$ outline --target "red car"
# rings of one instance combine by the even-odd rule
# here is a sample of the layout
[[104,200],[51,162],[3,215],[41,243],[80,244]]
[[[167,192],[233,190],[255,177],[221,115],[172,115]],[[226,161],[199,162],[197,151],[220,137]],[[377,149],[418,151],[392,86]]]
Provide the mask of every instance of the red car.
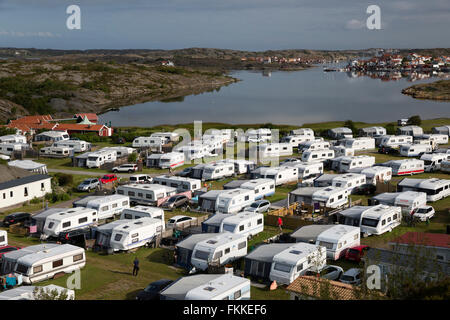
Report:
[[357,246],[350,248],[346,251],[345,258],[347,260],[356,261],[354,262],[359,262],[362,260],[361,259],[369,249],[369,246],[365,245],[359,245],[361,246]]
[[21,249],[21,247],[17,247],[6,245],[8,246],[4,246],[0,247],[0,260],[3,256],[3,255],[9,252]]
[[101,183],[105,184],[108,183],[112,182],[117,180],[117,176],[114,174],[107,174],[105,175],[100,179]]

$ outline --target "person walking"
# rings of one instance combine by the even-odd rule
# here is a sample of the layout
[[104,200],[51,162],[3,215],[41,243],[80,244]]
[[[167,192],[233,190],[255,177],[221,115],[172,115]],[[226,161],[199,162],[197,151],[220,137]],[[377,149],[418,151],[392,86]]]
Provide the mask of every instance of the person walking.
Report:
[[133,264],[134,265],[133,268],[133,276],[137,276],[138,275],[139,267],[139,261],[137,257],[135,257]]
[[169,166],[169,174],[172,175],[172,167]]
[[279,228],[280,232],[282,232],[282,228],[283,222],[281,218],[282,217],[278,217],[277,224]]

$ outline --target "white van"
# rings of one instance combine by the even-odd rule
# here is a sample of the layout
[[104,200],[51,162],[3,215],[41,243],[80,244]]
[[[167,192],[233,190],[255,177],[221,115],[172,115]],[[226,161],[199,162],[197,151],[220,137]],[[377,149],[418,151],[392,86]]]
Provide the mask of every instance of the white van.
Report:
[[275,192],[275,183],[273,179],[269,179],[259,178],[260,179],[255,179],[247,181],[240,185],[240,188],[245,189],[253,190],[255,193],[255,200],[257,200],[273,195]]
[[119,215],[125,209],[130,208],[130,200],[128,196],[117,194],[106,196],[100,198],[94,199],[87,202],[86,207],[87,208],[95,209],[98,213],[98,219],[100,220],[114,217],[114,215]]
[[433,151],[431,146],[426,144],[406,144],[400,146],[400,155],[408,157],[415,157],[420,156],[426,153],[430,153]]
[[43,230],[43,238],[52,237],[56,237],[62,232],[87,227],[98,223],[98,217],[97,210],[93,209],[80,207],[74,208],[62,208],[61,211],[56,212],[47,216]]
[[74,152],[83,152],[87,151],[90,145],[88,142],[81,140],[61,140],[63,141],[58,141],[53,143],[53,146],[56,147],[65,147],[70,148],[74,150]]
[[315,139],[312,140],[303,142],[302,142],[298,144],[298,153],[307,151],[320,150],[330,149],[330,143],[327,141]]
[[334,150],[328,149],[324,149],[322,150],[318,150],[304,151],[302,154],[301,160],[305,162],[311,162],[324,161],[329,159],[333,159],[335,156]]
[[251,238],[264,230],[264,215],[260,213],[250,212],[242,212],[235,214],[231,215],[222,220],[219,230],[220,233],[229,232],[231,233],[245,235],[249,238]]
[[297,182],[298,180],[298,168],[294,167],[285,166],[282,166],[278,167],[271,167],[264,171],[262,175],[263,178],[267,179],[271,179],[275,181],[275,186],[276,186],[288,183]]
[[163,220],[144,217],[143,218],[135,219],[123,224],[118,225],[113,229],[110,241],[110,247],[115,251],[126,251],[146,245],[151,244],[156,238],[158,236],[162,234],[163,228],[165,223]]
[[115,162],[117,159],[117,151],[106,149],[102,149],[100,150],[95,152],[89,153],[86,163],[87,168],[98,168],[104,164],[107,163]]
[[421,156],[420,159],[424,161],[424,171],[427,172],[431,172],[442,169],[441,168],[441,163],[447,159],[447,154],[439,153],[426,153]]
[[234,175],[235,173],[235,168],[233,163],[218,162],[216,163],[210,164],[206,164],[203,169],[202,180],[212,180],[221,179],[225,177],[230,177]]
[[375,139],[370,137],[360,137],[358,138],[344,139],[343,144],[344,147],[350,149],[356,150],[356,151],[360,150],[364,150],[375,149]]
[[68,147],[62,146],[60,147],[52,145],[54,146],[44,147],[39,150],[39,155],[43,157],[47,157],[60,158],[69,157],[71,154],[73,149]]
[[201,181],[202,180],[176,176],[168,175],[162,175],[153,178],[153,183],[172,187],[177,189],[177,192],[184,192],[189,191],[193,192],[202,188]]
[[216,201],[215,206],[216,212],[223,213],[236,213],[240,211],[251,204],[251,203],[255,201],[255,190],[237,188],[233,189],[227,190],[219,194]]
[[165,186],[157,184],[130,184],[128,185],[122,185],[117,188],[117,194],[126,195],[130,198],[130,202],[138,204],[143,204],[158,205],[160,200],[174,195],[177,193],[177,189],[172,187]]

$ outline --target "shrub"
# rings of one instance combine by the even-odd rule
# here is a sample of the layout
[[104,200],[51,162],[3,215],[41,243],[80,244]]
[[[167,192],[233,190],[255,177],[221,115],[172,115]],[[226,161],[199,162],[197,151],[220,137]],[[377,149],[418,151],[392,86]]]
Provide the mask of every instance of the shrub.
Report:
[[128,162],[133,163],[135,163],[137,159],[137,153],[131,153],[128,157]]
[[420,126],[421,124],[421,119],[419,115],[416,115],[412,116],[408,119],[407,124],[411,125],[415,125]]
[[65,186],[73,184],[73,176],[69,174],[61,173],[56,173],[55,176],[57,180],[59,186]]

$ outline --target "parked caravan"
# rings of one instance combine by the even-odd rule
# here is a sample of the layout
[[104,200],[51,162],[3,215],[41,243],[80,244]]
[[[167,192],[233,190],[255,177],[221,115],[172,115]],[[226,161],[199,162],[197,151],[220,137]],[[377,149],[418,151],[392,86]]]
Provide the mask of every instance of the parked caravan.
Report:
[[28,144],[18,143],[0,143],[0,154],[10,156],[15,152],[20,152],[23,150],[30,149],[30,147]]
[[345,148],[352,149],[356,151],[363,150],[375,149],[375,139],[370,137],[360,137],[358,138],[344,139],[342,144]]
[[298,144],[298,152],[312,151],[317,150],[323,150],[330,149],[330,143],[327,141],[314,139],[314,140],[302,142]]
[[342,157],[338,157],[331,160],[331,169],[340,172],[351,172],[351,170],[359,168],[365,168],[373,166],[375,163],[375,157],[371,156],[361,155],[362,156]]
[[172,187],[177,189],[177,192],[184,192],[189,191],[193,192],[202,188],[201,181],[202,180],[183,177],[168,175],[162,175],[153,178],[153,183]]
[[43,238],[52,237],[58,237],[59,233],[76,229],[84,228],[98,223],[98,215],[97,210],[89,208],[76,207],[78,208],[63,208],[59,211],[47,216],[43,230]]
[[366,176],[366,183],[369,184],[376,186],[379,183],[384,183],[390,181],[392,178],[392,168],[388,167],[380,166],[371,166],[373,167],[361,168],[356,168],[348,171],[355,173],[359,173],[362,174]]
[[289,166],[297,168],[298,172],[298,180],[300,184],[305,183],[310,183],[317,177],[323,174],[324,166],[323,167],[323,162],[316,162],[306,163],[299,161],[301,162],[293,162],[285,164],[285,166]]
[[335,139],[340,139],[353,138],[353,134],[351,129],[346,127],[338,127],[340,128],[335,128],[328,130],[328,134],[330,138]]
[[301,144],[305,142],[311,142],[315,140],[315,138],[314,136],[310,136],[302,135],[303,136],[297,135],[289,135],[281,138],[280,142],[284,144],[288,144],[289,145],[293,148],[298,148],[299,144]]
[[226,163],[232,163],[234,166],[236,175],[237,174],[246,174],[256,168],[256,163],[253,161],[246,160],[242,159],[225,159],[217,162]]
[[247,142],[252,143],[258,143],[270,141],[272,140],[272,133],[271,129],[265,128],[261,128],[257,129],[248,129],[245,135],[246,139]]
[[378,165],[385,166],[387,166],[392,168],[392,173],[394,176],[409,175],[423,173],[424,171],[424,162],[423,160],[413,159],[405,159],[401,160],[391,160],[384,163]]
[[432,202],[440,200],[450,195],[450,180],[446,179],[431,178],[429,179],[412,179],[406,178],[398,183],[397,188],[398,192],[407,191],[411,191],[422,192],[426,193],[428,202]]
[[44,147],[39,150],[39,154],[42,158],[43,157],[64,158],[73,155],[73,149],[68,147],[59,147],[52,145],[54,146]]
[[246,255],[247,253],[247,235],[235,234],[226,232],[226,233],[217,234],[213,237],[199,242],[195,245],[192,255],[191,262],[194,267],[199,270],[206,270],[211,265],[218,266],[222,266]]
[[268,179],[260,178],[258,179],[253,179],[243,183],[240,186],[241,189],[246,189],[253,190],[255,194],[255,200],[257,200],[273,195],[275,192],[275,183],[273,179]]
[[310,270],[318,272],[326,265],[326,248],[322,246],[318,246],[306,243],[294,243],[289,248],[282,251],[274,256],[269,277],[270,281],[275,281],[279,284],[284,284],[288,285],[294,281],[298,277]]
[[185,160],[185,162],[197,159],[200,159],[211,154],[211,148],[208,144],[204,143],[201,141],[193,141],[186,145],[178,145],[174,148],[174,152],[176,152],[184,154]]
[[442,172],[446,172],[446,173],[450,172],[450,161],[448,160],[446,160],[441,162],[440,169]]
[[273,261],[274,256],[279,253],[287,249],[293,245],[293,243],[271,243],[269,244],[262,244],[258,246],[253,250],[245,256],[245,262],[244,277],[254,279],[259,279],[269,281],[270,273]]
[[424,134],[419,138],[427,139],[434,142],[436,144],[448,144],[449,142],[449,135],[447,134]]
[[359,129],[358,133],[359,133],[360,136],[372,137],[386,135],[387,133],[386,128],[382,127],[378,127],[374,126],[376,127],[368,127]]
[[127,195],[130,199],[131,203],[147,205],[160,205],[159,201],[163,199],[177,194],[177,189],[172,187],[165,186],[157,184],[129,184],[127,185],[122,185],[117,188],[117,194],[123,195]]
[[288,200],[288,204],[295,202],[299,203],[303,203],[312,205],[317,204],[319,206],[331,208],[338,208],[347,204],[348,200],[348,192],[345,188],[331,187],[302,187],[294,190],[289,193]]
[[[121,214],[120,217],[121,220],[128,219],[128,220],[137,219],[145,217],[156,219],[161,219],[159,220],[165,221],[164,214],[164,210],[160,208],[147,206],[138,205],[131,208],[124,209]],[[163,225],[163,229],[165,229],[165,225]]]
[[70,138],[69,134],[65,131],[58,131],[54,130],[56,131],[48,131],[37,134],[34,136],[35,141],[51,141],[55,142],[65,140],[69,140]]
[[85,249],[68,244],[56,244],[48,243],[31,246],[4,254],[2,258],[2,274],[14,273],[21,275],[23,283],[27,284],[31,284],[46,280],[51,279],[57,274],[64,273],[71,273],[84,267],[86,262]]
[[237,189],[226,190],[218,195],[216,200],[215,207],[216,211],[222,213],[236,213],[240,211],[244,208],[248,206],[255,201],[255,190],[237,188]]
[[249,238],[251,238],[264,230],[264,215],[260,213],[250,212],[241,212],[236,214],[230,215],[222,220],[219,230],[220,233],[230,232],[236,234],[245,235]]
[[327,258],[333,260],[337,260],[344,256],[347,250],[352,247],[360,245],[360,229],[359,227],[343,225],[309,225],[301,227],[289,235],[297,241],[295,242],[301,242],[314,244],[325,247],[327,252]]
[[169,142],[175,142],[179,141],[180,136],[178,133],[174,132],[156,132],[151,134],[151,137],[157,137],[166,139]]
[[45,286],[21,286],[6,290],[0,293],[0,300],[29,300],[27,301],[37,300],[36,294],[35,294],[37,290],[47,293],[51,293],[56,291],[61,298],[62,294],[66,295],[66,300],[75,300],[75,291],[73,290],[67,289],[63,287],[54,285],[47,285]]
[[324,161],[329,159],[333,159],[335,157],[334,150],[329,149],[325,149],[323,150],[318,150],[304,151],[302,154],[301,160],[308,163],[313,162]]
[[220,213],[216,213],[212,215],[207,219],[201,223],[202,231],[204,233],[219,233],[220,231],[221,226],[222,222],[225,218],[230,217],[230,214]]
[[130,208],[130,199],[128,196],[117,194],[112,195],[104,196],[94,198],[86,203],[86,208],[95,209],[98,213],[98,218],[99,220],[111,218],[117,215],[121,214],[124,209]]
[[275,182],[275,186],[276,186],[288,183],[297,182],[298,180],[298,168],[294,167],[285,166],[281,166],[279,167],[269,167],[262,175],[263,178],[268,179],[273,179]]
[[207,164],[203,167],[202,180],[214,180],[221,179],[225,177],[229,177],[234,175],[235,173],[235,168],[233,163],[216,162],[218,163]]
[[[256,145],[256,150],[259,157],[262,158],[278,157],[283,156],[292,155],[293,153],[292,145],[291,145],[287,143],[268,143],[266,144],[262,144]],[[250,152],[255,149],[252,149],[253,146],[250,146]]]
[[413,142],[413,136],[407,135],[396,135],[398,136],[392,135],[386,135],[381,138],[380,145],[382,147],[386,147],[399,148],[401,145],[406,144],[412,144]]
[[13,134],[12,135],[8,135],[0,136],[0,144],[7,143],[12,143],[12,144],[16,143],[27,144],[27,137],[23,135]]
[[425,206],[427,201],[426,197],[426,193],[422,192],[408,191],[402,191],[404,192],[389,193],[385,193],[379,194],[369,199],[369,205],[374,204],[380,204],[400,207],[403,214],[406,215],[410,215],[412,211],[413,211],[420,207]]
[[439,153],[426,153],[421,156],[420,159],[424,161],[424,171],[427,172],[431,172],[436,171],[441,169],[441,163],[447,159],[447,154]]
[[99,151],[103,151],[116,152],[117,159],[118,158],[128,158],[128,156],[132,154],[137,153],[137,150],[133,148],[121,146],[115,146],[113,147],[106,147],[99,150]]
[[299,128],[301,129],[297,129],[291,130],[289,134],[292,135],[306,136],[310,136],[314,137],[314,135],[315,135],[313,130],[309,128]]
[[403,135],[417,137],[423,135],[423,130],[421,127],[413,125],[409,125],[407,126],[399,127],[397,130],[398,135]]
[[341,145],[336,145],[338,146],[332,146],[331,148],[335,153],[335,157],[349,157],[354,156],[355,152],[355,150],[353,149],[347,148]]
[[332,180],[332,186],[334,187],[343,188],[347,190],[349,194],[356,192],[359,189],[363,186],[367,184],[366,180],[366,176],[364,174],[352,173],[345,173],[347,174],[343,174],[337,175]]
[[86,162],[86,166],[89,168],[98,168],[104,164],[107,163],[115,162],[117,159],[117,152],[112,150],[105,149],[90,153],[88,157]]
[[226,274],[202,274],[185,277],[180,278],[160,292],[160,296],[161,300],[246,300],[250,300],[250,280],[228,273]]
[[162,169],[175,168],[176,168],[185,164],[185,158],[184,153],[176,152],[169,152],[171,153],[156,154],[152,154],[147,157],[146,166],[149,167],[157,167]]
[[7,231],[3,230],[0,230],[0,247],[5,246],[9,245],[8,244],[8,240]]
[[442,134],[450,136],[450,125],[445,125],[443,126],[437,127],[433,127],[432,129],[432,133],[435,134]]
[[132,147],[135,148],[160,148],[165,144],[168,142],[166,138],[160,137],[151,137],[153,136],[147,137],[142,137],[142,136],[134,139],[132,143]]
[[218,200],[218,196],[222,193],[227,192],[227,190],[211,190],[207,192],[198,196],[198,203],[201,211],[208,212],[215,212],[216,210],[216,205]]
[[405,144],[400,146],[400,154],[401,156],[412,157],[416,157],[421,156],[426,153],[430,153],[433,151],[431,146],[426,144]]
[[146,217],[132,220],[128,222],[117,226],[113,229],[110,241],[110,247],[115,251],[126,251],[153,243],[157,237],[161,235],[165,221]]
[[63,141],[58,141],[54,143],[53,144],[54,147],[65,147],[73,149],[74,151],[78,153],[87,151],[90,147],[90,143],[87,142],[82,140],[61,140]]
[[315,187],[325,187],[332,186],[332,182],[334,178],[338,176],[338,174],[323,174],[315,179],[314,178],[313,185]]

